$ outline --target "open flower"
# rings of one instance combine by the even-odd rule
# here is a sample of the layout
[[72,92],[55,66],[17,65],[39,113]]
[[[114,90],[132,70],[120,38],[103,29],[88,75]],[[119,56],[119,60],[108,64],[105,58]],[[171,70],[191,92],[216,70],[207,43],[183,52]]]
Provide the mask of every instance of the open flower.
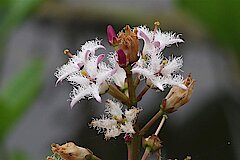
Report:
[[56,82],[56,84],[65,79],[70,75],[71,75],[80,71],[84,66],[87,62],[89,57],[95,56],[95,52],[96,50],[101,48],[105,49],[105,48],[102,44],[101,46],[101,41],[96,39],[97,40],[87,41],[83,46],[82,44],[81,50],[77,52],[77,55],[72,55],[68,62],[62,66],[58,68],[54,75],[58,78]]
[[154,49],[149,51],[150,56],[146,58],[142,56],[141,56],[139,60],[133,68],[132,71],[133,73],[137,73],[141,75],[147,79],[147,84],[153,88],[157,87],[159,89],[163,91],[166,86],[171,86],[175,85],[185,89],[187,88],[182,84],[183,79],[181,75],[177,74],[181,69],[183,61],[181,57],[169,57],[168,59],[164,57],[160,53],[159,49]]
[[154,31],[150,31],[150,29],[145,26],[141,26],[137,27],[138,32],[137,33],[138,38],[144,40],[143,55],[146,55],[150,53],[148,52],[154,49],[154,48],[158,48],[160,51],[160,52],[166,47],[171,45],[172,44],[184,42],[176,33],[168,32],[163,32],[155,27],[155,29]]
[[175,111],[180,107],[187,103],[190,99],[193,91],[193,87],[195,86],[196,80],[192,79],[191,75],[190,75],[184,79],[183,83],[187,88],[188,89],[183,89],[177,86],[173,86],[164,100],[163,99],[162,107],[165,111],[170,113]]
[[112,68],[102,61],[106,55],[102,54],[95,56],[95,51],[100,48],[105,48],[101,45],[99,40],[94,41],[90,41],[85,43],[82,47],[78,54],[69,59],[68,63],[57,69],[55,75],[58,79],[56,84],[64,79],[65,79],[71,83],[75,86],[73,90],[70,94],[72,100],[70,106],[73,107],[76,103],[82,99],[87,98],[95,98],[99,102],[101,102],[101,97],[98,95],[105,92],[108,88],[107,82],[110,81],[112,75],[116,73],[117,69]]
[[106,104],[106,108],[105,113],[106,113],[105,117],[104,114],[101,119],[95,119],[91,122],[90,126],[96,128],[99,132],[103,132],[105,135],[105,139],[110,139],[111,137],[115,137],[120,135],[122,133],[134,134],[135,132],[133,126],[137,117],[137,114],[142,110],[138,108],[134,108],[134,107],[124,112],[122,110],[123,105],[121,103],[112,101],[113,100],[107,100]]

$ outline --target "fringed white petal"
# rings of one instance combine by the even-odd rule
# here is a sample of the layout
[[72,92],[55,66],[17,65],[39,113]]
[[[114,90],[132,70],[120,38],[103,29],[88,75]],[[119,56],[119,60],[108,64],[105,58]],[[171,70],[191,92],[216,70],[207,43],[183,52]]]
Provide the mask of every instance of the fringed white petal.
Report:
[[129,109],[130,110],[125,110],[125,116],[128,122],[134,122],[137,117],[137,114],[141,111],[143,110],[139,108],[134,108],[136,107]]
[[169,62],[165,65],[161,71],[162,75],[165,76],[169,76],[171,73],[180,71],[182,66],[183,66],[183,61],[182,57],[177,57],[172,58],[172,59],[173,60],[169,59]]
[[120,135],[121,134],[121,130],[116,127],[117,126],[112,126],[112,128],[106,131],[105,135],[105,139],[107,140],[111,138],[113,138]]
[[114,101],[108,99],[106,102],[106,111],[105,109],[106,114],[108,114],[112,116],[112,117],[116,117],[118,120],[122,119],[123,112],[122,111],[122,104],[118,102],[114,102]]
[[91,91],[90,88],[84,88],[79,86],[78,88],[73,88],[72,93],[71,91],[70,96],[72,100],[70,104],[71,108],[73,108],[73,107],[76,103],[82,99],[83,99],[87,96],[91,95]]
[[122,129],[124,133],[134,134],[135,132],[133,126],[134,125],[130,122],[128,122],[123,125],[121,125],[121,129]]

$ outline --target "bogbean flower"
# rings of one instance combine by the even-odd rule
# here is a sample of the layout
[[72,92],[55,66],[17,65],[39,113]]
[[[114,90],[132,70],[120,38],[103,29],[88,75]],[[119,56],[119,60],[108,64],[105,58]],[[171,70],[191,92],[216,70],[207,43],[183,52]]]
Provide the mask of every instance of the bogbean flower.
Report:
[[186,88],[182,83],[183,79],[181,75],[175,73],[181,71],[183,61],[181,57],[169,57],[169,59],[167,59],[160,54],[158,49],[154,49],[149,52],[150,53],[150,57],[148,57],[148,59],[141,57],[137,64],[135,66],[132,70],[133,73],[137,73],[141,75],[147,79],[147,84],[152,87],[154,88],[156,87],[162,91],[163,91],[166,86],[178,86],[184,89],[186,89]]
[[140,26],[137,33],[139,39],[144,39],[144,45],[142,53],[138,61],[135,65],[132,70],[133,73],[137,73],[147,79],[147,84],[153,88],[157,88],[163,91],[165,87],[170,86],[178,86],[185,89],[187,87],[182,84],[183,78],[178,72],[181,71],[181,67],[183,66],[183,62],[182,57],[171,57],[167,58],[163,56],[162,52],[165,47],[175,43],[183,42],[183,40],[179,38],[179,36],[174,33],[164,33],[159,29],[155,28],[155,30],[151,31],[145,26]]
[[87,98],[95,98],[99,102],[101,102],[101,98],[99,95],[108,89],[108,85],[107,82],[111,80],[111,76],[116,73],[117,69],[112,68],[102,61],[106,55],[102,54],[95,56],[95,51],[100,48],[106,48],[101,45],[99,40],[94,41],[89,41],[85,43],[82,47],[80,51],[78,51],[77,55],[73,55],[69,60],[68,63],[57,69],[55,75],[58,79],[56,84],[64,79],[65,79],[74,85],[74,90],[69,94],[72,100],[70,106],[73,107],[76,103],[82,99]]
[[101,119],[95,119],[91,122],[90,126],[97,129],[99,132],[103,132],[105,135],[105,139],[110,139],[111,137],[115,137],[120,135],[122,133],[134,134],[135,132],[133,126],[135,122],[137,115],[141,110],[142,109],[136,108],[133,107],[133,108],[126,110],[123,113],[122,109],[123,105],[121,103],[112,101],[113,100],[107,100],[106,104],[105,115],[102,116]]
[[[96,40],[89,41],[82,45],[81,50],[77,52],[77,55],[71,55],[68,62],[62,66],[56,69],[58,70],[55,72],[55,76],[58,78],[56,82],[56,84],[57,84],[66,78],[70,75],[76,73],[82,69],[87,62],[89,57],[95,56],[95,52],[96,50],[101,48],[105,49],[105,48],[102,44],[101,46],[101,41],[96,39]],[[70,52],[67,49],[65,52],[66,54]]]
[[144,41],[143,53],[141,54],[146,55],[150,53],[148,52],[154,49],[154,48],[158,48],[160,51],[160,52],[165,49],[164,48],[173,44],[175,44],[179,43],[184,42],[176,33],[168,32],[163,32],[159,29],[155,28],[155,30],[154,31],[150,31],[150,29],[145,26],[141,26],[137,27],[138,32],[137,33],[139,39],[143,39]]

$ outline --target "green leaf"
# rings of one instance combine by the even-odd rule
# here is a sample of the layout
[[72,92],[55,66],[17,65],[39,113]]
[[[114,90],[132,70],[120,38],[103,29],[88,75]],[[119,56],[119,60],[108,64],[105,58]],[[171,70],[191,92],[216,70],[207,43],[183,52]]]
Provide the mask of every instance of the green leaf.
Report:
[[195,0],[197,1],[189,0],[179,0],[180,7],[184,9],[184,11],[187,11],[197,19],[201,21],[204,26],[211,32],[208,33],[212,34],[212,37],[224,47],[229,48],[227,47],[232,47],[240,57],[240,44],[239,46],[240,38],[240,11],[239,7],[240,5],[240,1],[238,0]]
[[1,91],[0,94],[0,114],[1,118],[0,125],[0,140],[5,135],[7,131],[14,123],[26,109],[34,100],[39,93],[42,85],[42,81],[43,61],[41,60],[33,60],[28,66],[9,81]]

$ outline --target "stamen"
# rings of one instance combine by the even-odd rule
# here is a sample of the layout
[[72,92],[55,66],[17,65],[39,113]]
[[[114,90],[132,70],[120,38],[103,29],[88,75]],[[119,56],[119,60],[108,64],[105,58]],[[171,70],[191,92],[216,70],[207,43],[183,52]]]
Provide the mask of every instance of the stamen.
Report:
[[160,22],[159,21],[155,21],[154,24],[154,29],[153,34],[154,32],[153,37],[153,41],[155,38],[155,34],[156,34],[158,29],[160,25]]
[[82,75],[87,77],[88,75],[86,71],[84,70],[82,70],[81,73]]
[[167,61],[169,60],[165,59],[161,61],[163,62],[161,64],[165,65],[169,62]]
[[154,23],[154,31],[157,31],[158,27],[159,29],[160,24],[160,23],[161,22],[157,21],[155,22]]
[[64,54],[68,55],[70,58],[73,58],[73,53],[72,55],[69,49],[65,49],[64,52]]

